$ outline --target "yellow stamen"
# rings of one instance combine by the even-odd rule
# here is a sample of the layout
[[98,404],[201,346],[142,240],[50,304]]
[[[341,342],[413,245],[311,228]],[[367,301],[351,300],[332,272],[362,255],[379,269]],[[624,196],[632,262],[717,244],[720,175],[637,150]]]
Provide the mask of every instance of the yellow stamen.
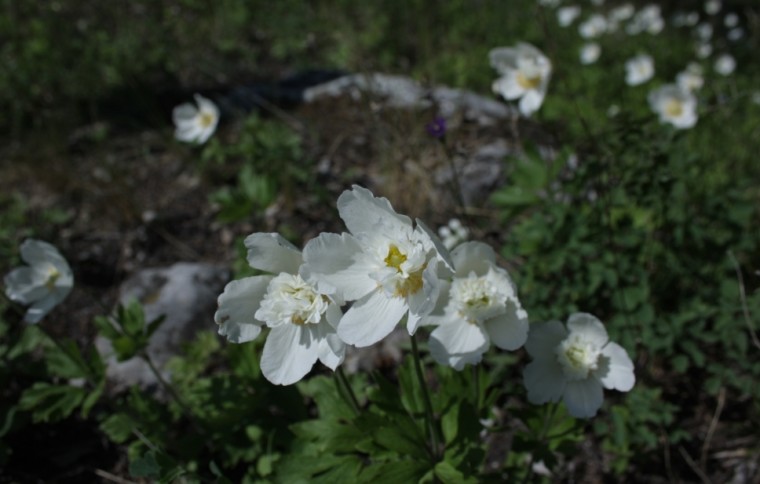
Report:
[[664,111],[668,116],[673,118],[678,117],[683,114],[683,103],[675,99],[671,99],[665,104]]
[[517,82],[523,89],[530,90],[536,89],[540,86],[541,80],[541,76],[529,77],[525,76],[522,72],[517,72]]
[[215,118],[214,114],[207,112],[201,112],[200,115],[199,124],[204,128],[210,127],[214,122]]
[[387,256],[384,261],[388,267],[394,267],[398,272],[402,272],[400,266],[407,260],[407,256],[399,251],[399,250],[395,245],[391,245]]

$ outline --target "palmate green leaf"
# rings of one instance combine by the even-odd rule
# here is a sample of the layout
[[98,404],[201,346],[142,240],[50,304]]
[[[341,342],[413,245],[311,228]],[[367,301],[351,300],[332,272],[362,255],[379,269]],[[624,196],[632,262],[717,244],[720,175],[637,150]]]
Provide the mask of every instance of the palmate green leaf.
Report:
[[363,469],[359,477],[357,482],[377,484],[386,484],[415,483],[420,481],[431,468],[430,463],[423,460],[415,460],[406,459],[402,460],[376,463],[371,464]]
[[436,464],[434,470],[435,476],[444,484],[477,484],[478,480],[474,477],[467,477],[450,463],[446,461],[443,461]]
[[36,348],[48,338],[43,331],[35,325],[26,325],[22,331],[21,337],[19,339],[8,351],[6,358],[9,360],[13,360],[24,354],[25,354]]
[[398,374],[399,386],[401,390],[401,401],[408,412],[414,416],[421,415],[424,411],[424,402],[422,390],[417,380],[414,365],[414,359],[408,354],[398,369]]
[[[429,458],[426,447],[426,442],[413,432],[409,432],[407,429],[391,424],[391,425],[377,429],[373,437],[374,441],[381,446],[396,452],[400,455],[407,455],[421,459],[425,459]],[[411,427],[416,427],[416,425],[411,425]]]
[[111,319],[105,316],[96,316],[93,321],[98,330],[101,335],[110,341],[112,341],[119,337],[121,333],[117,329],[112,322]]
[[23,410],[31,410],[33,421],[38,422],[46,422],[60,420],[69,416],[82,402],[86,396],[86,392],[84,389],[66,385],[54,385],[44,382],[38,382],[31,387],[24,391],[19,401],[19,408]]
[[82,403],[81,413],[83,418],[87,418],[91,410],[100,398],[102,395],[105,388],[105,379],[103,379],[85,398]]
[[84,358],[75,342],[69,340],[60,342],[59,345],[48,348],[45,353],[46,363],[46,367],[49,374],[69,379],[76,378],[86,378],[90,376],[91,371],[88,363]]
[[143,335],[145,331],[145,318],[144,311],[141,304],[136,299],[132,299],[125,305],[120,305],[117,310],[117,322],[122,328],[125,334],[131,336],[136,336]]

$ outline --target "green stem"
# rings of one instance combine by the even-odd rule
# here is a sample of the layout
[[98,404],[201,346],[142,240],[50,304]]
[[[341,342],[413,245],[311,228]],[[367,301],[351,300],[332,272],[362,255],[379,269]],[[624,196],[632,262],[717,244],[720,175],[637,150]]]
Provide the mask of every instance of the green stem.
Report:
[[439,456],[439,438],[432,406],[427,386],[422,369],[421,360],[415,335],[411,335],[412,350],[416,375],[423,395],[423,401],[425,408],[425,420],[429,431],[432,453],[435,459]]
[[336,379],[336,384],[343,397],[355,413],[358,416],[361,412],[361,407],[355,394],[346,376],[341,367],[338,367],[334,374]]

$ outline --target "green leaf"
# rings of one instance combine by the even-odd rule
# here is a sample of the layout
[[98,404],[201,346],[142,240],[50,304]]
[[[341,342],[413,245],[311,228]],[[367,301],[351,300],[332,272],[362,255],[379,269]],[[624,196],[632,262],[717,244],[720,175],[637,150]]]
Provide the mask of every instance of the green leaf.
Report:
[[101,380],[95,389],[88,394],[82,403],[81,413],[83,418],[87,418],[90,411],[100,398],[105,388],[105,380]]
[[136,422],[129,416],[123,413],[117,413],[111,415],[100,424],[100,429],[107,435],[109,439],[118,444],[121,444],[127,441],[133,434],[133,430],[136,426]]
[[479,481],[472,477],[468,478],[447,461],[437,463],[434,469],[435,476],[439,478],[444,484],[448,484],[471,483],[475,484]]
[[129,463],[129,474],[133,477],[143,477],[156,479],[160,477],[161,467],[156,458],[155,452],[151,451]]
[[388,484],[411,483],[417,482],[427,473],[431,466],[428,462],[417,460],[402,460],[396,461],[372,464],[364,468],[359,477],[358,482],[370,482],[374,484]]
[[69,416],[81,403],[85,397],[85,390],[81,388],[66,385],[58,386],[43,382],[38,382],[31,387],[24,391],[19,401],[19,408],[23,410],[32,410],[32,417],[35,422],[44,422],[60,420]]

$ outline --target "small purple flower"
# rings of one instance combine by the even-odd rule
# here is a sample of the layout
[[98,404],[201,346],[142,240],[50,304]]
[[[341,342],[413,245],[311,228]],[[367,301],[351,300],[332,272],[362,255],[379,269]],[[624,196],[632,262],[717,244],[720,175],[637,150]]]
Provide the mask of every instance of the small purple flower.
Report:
[[435,138],[440,139],[444,137],[446,133],[446,119],[440,116],[438,116],[424,127],[429,135]]

